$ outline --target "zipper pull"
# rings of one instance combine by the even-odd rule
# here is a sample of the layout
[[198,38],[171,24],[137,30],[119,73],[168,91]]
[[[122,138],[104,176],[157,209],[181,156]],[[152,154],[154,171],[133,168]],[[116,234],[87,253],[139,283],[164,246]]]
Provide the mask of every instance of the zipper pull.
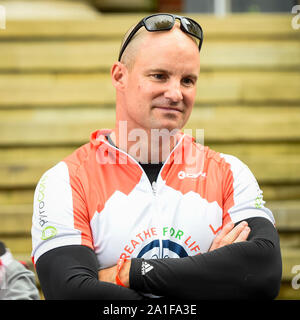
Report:
[[152,185],[153,194],[156,195],[157,187],[156,181],[154,181],[153,180]]

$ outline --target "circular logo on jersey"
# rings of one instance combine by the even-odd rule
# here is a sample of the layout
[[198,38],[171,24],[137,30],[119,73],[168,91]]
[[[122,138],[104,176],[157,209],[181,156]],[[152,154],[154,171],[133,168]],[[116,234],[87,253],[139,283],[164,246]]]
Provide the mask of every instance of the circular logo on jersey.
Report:
[[188,254],[184,248],[179,244],[170,240],[153,240],[153,241],[149,243],[144,247],[142,249],[137,256],[137,258],[147,257],[148,258],[169,258],[170,253],[172,257],[176,256],[176,255],[181,258],[184,257],[188,256]]
[[57,230],[56,228],[52,226],[49,226],[47,227],[42,230],[42,234],[41,239],[43,240],[47,240],[53,237],[57,234]]

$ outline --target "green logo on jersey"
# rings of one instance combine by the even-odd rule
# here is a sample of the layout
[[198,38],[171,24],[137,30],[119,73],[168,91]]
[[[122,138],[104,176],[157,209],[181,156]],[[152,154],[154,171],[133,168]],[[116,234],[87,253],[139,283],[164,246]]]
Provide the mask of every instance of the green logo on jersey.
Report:
[[260,194],[260,196],[257,196],[256,200],[255,198],[255,207],[258,208],[262,208],[263,204],[263,198]]
[[57,234],[57,230],[56,228],[52,226],[49,226],[47,227],[42,230],[42,234],[41,239],[43,240],[47,240],[53,237]]

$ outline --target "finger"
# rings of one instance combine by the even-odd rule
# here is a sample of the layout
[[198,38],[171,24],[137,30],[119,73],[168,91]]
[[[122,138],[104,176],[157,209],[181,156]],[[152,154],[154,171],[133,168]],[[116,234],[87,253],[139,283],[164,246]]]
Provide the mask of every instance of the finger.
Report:
[[233,229],[234,225],[234,223],[233,222],[229,222],[224,226],[220,232],[215,238],[209,250],[210,251],[212,251],[220,247],[221,245],[221,243],[225,236]]
[[223,228],[222,228],[220,232],[217,236],[216,238],[219,237],[217,238],[222,238],[226,236],[234,227],[234,223],[232,222],[227,223]]
[[223,245],[225,244],[229,244],[233,243],[244,229],[244,228],[248,226],[248,223],[245,221],[244,221],[240,223],[235,227],[224,237],[223,241]]
[[246,241],[250,233],[251,229],[247,226],[248,227],[245,227],[241,233],[239,235],[234,242],[236,243],[239,242]]

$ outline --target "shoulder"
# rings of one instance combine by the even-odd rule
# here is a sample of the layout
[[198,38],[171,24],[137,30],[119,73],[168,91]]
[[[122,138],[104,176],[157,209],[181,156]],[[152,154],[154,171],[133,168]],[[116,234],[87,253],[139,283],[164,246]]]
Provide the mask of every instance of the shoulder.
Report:
[[224,160],[230,167],[229,167],[234,179],[236,180],[238,178],[245,180],[247,182],[253,182],[257,184],[256,178],[254,176],[252,172],[246,163],[245,163],[241,160],[235,156],[227,154],[220,153],[220,155]]
[[69,155],[62,160],[72,172],[76,172],[81,166],[91,159],[91,155],[93,154],[94,150],[94,149],[91,144],[92,143],[88,143],[83,145],[75,150]]
[[205,161],[205,166],[207,171],[211,176],[220,178],[226,181],[239,182],[239,183],[243,182],[250,183],[252,182],[257,183],[255,178],[252,172],[246,164],[236,156],[216,151],[207,146],[205,146],[195,143],[195,146],[203,150],[204,157]]
[[212,149],[208,146],[205,146],[198,143],[194,142],[194,146],[199,150],[202,150],[202,154],[204,154],[205,160],[221,168],[226,169],[233,171],[240,170],[248,168],[246,164],[237,157],[233,155],[229,154],[226,154]]
[[82,146],[77,149],[71,154],[57,163],[46,171],[42,175],[37,184],[35,192],[35,199],[40,200],[44,198],[46,193],[49,194],[51,191],[55,194],[66,194],[66,191],[69,190],[71,184],[73,179],[77,177],[79,169],[83,163],[87,160],[89,152],[89,148],[88,144]]

